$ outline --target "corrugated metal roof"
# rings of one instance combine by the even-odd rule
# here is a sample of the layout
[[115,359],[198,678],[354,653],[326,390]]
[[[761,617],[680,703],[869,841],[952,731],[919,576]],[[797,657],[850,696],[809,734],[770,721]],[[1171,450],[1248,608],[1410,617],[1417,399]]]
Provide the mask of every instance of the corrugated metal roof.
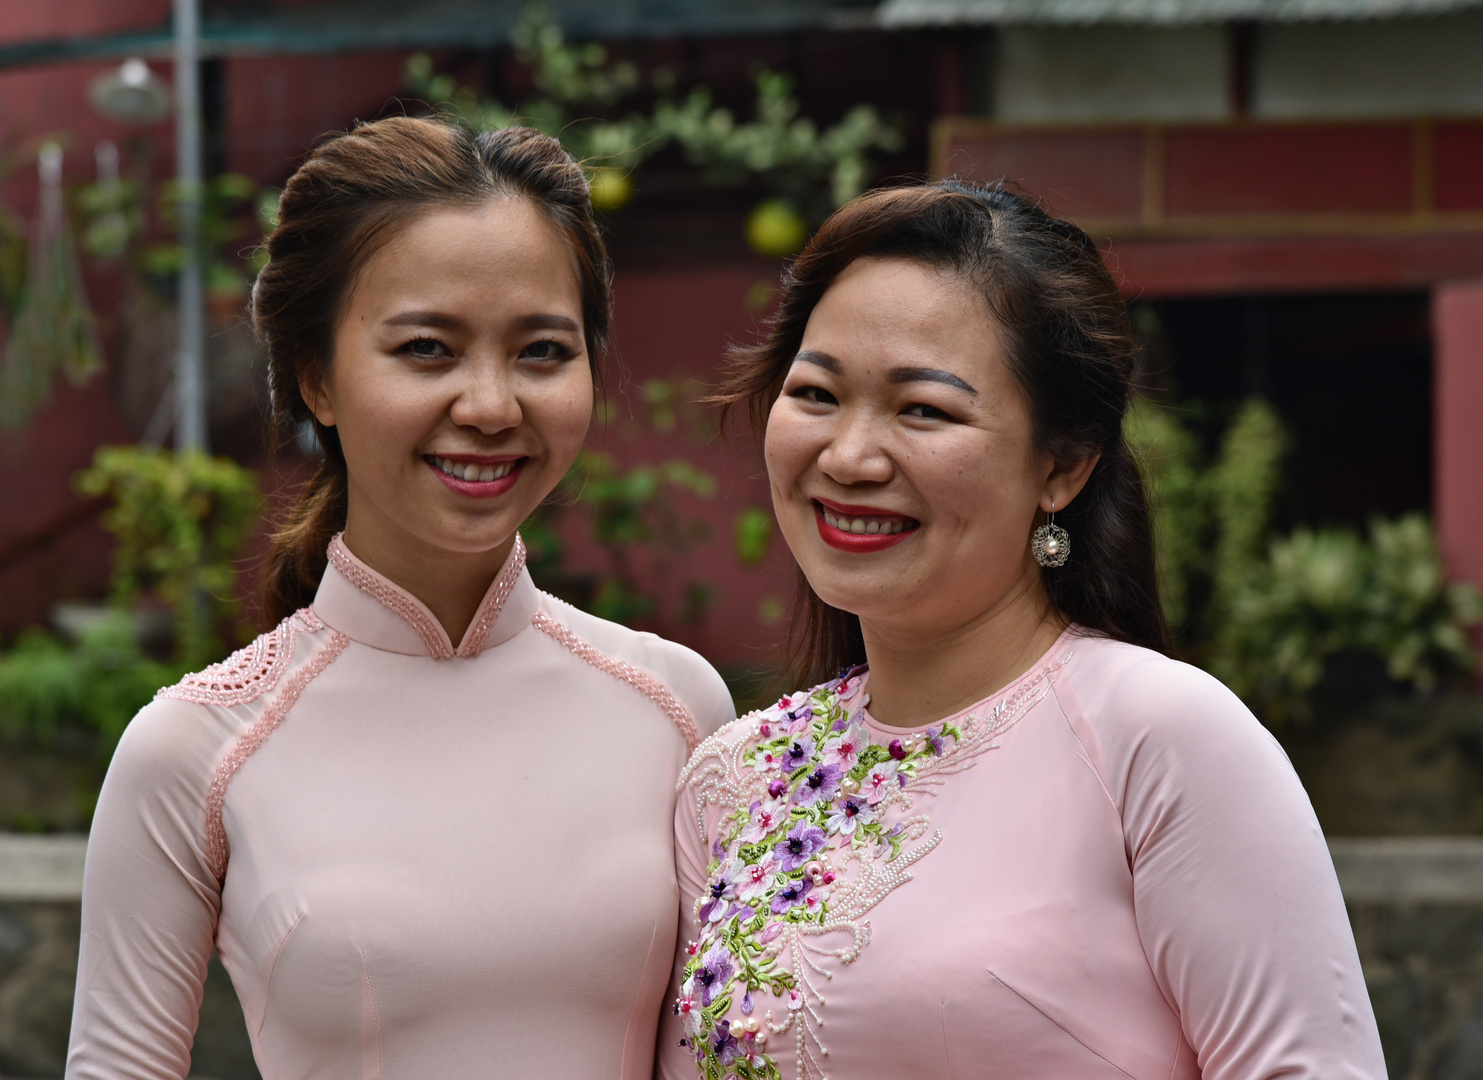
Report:
[[[527,5],[527,0],[336,0],[330,3],[278,9],[264,4],[232,6],[203,15],[201,49],[204,56],[261,53],[334,53],[377,49],[486,48],[507,44]],[[675,37],[705,37],[872,25],[877,0],[547,0],[546,9],[577,41]],[[0,44],[0,68],[70,59],[118,58],[131,55],[169,55],[172,31],[168,24],[108,35]]]
[[889,27],[905,27],[963,24],[1091,25],[1096,24],[1179,25],[1236,21],[1284,22],[1369,20],[1434,15],[1483,8],[1483,0],[885,0],[876,12],[879,24]]

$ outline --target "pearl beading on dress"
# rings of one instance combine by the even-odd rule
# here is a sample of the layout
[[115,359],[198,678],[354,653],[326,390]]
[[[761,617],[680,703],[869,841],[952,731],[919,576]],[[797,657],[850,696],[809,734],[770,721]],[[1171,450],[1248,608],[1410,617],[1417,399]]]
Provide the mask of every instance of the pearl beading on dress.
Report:
[[158,690],[155,699],[173,699],[219,707],[231,707],[250,703],[274,688],[291,663],[294,655],[296,638],[299,633],[316,633],[325,625],[306,607],[285,619],[277,626],[227,658],[196,673],[185,676],[179,683]]
[[[829,1080],[822,1061],[830,1055],[820,1033],[826,1022],[821,1012],[827,1001],[816,980],[831,981],[836,973],[821,962],[831,956],[846,965],[854,962],[870,939],[871,927],[865,916],[893,890],[913,879],[908,869],[942,843],[940,830],[912,848],[904,845],[924,838],[931,826],[928,815],[903,816],[893,824],[904,844],[895,856],[877,848],[837,847],[817,859],[821,879],[826,872],[834,879],[829,909],[821,923],[786,924],[781,934],[758,949],[759,960],[774,959],[796,979],[786,1013],[776,1021],[770,1008],[765,1015],[765,1030],[778,1035],[793,1031],[795,1080]],[[768,779],[744,760],[745,752],[763,736],[762,724],[777,720],[778,707],[749,714],[715,733],[700,746],[683,769],[676,789],[694,788],[698,832],[704,847],[711,845],[705,820],[707,805],[720,805],[724,817],[728,808],[743,808],[766,794]],[[975,710],[963,718],[951,748],[917,765],[911,783],[888,793],[879,803],[880,815],[892,807],[909,813],[917,794],[940,787],[948,777],[972,767],[980,755],[999,746],[995,740],[1049,694],[1054,673],[1071,661],[1072,652],[1034,672],[981,717]],[[832,948],[809,940],[837,932],[849,933],[850,943]],[[848,709],[855,717],[868,701],[867,695]],[[706,897],[700,897],[694,906],[698,918]],[[915,744],[922,736],[903,736]],[[799,697],[812,698],[817,689]],[[739,728],[747,733],[736,739]]]
[[205,829],[207,865],[219,883],[225,876],[229,853],[223,822],[223,808],[228,785],[245,762],[267,739],[288,714],[304,689],[342,653],[350,639],[342,633],[333,630],[328,640],[305,665],[289,677],[278,696],[272,700],[259,718],[235,738],[214,771],[205,804]]
[[661,680],[629,663],[609,657],[542,610],[533,617],[532,624],[574,654],[594,667],[628,684],[647,696],[674,722],[685,741],[687,752],[693,752],[699,743],[698,725],[687,707]]

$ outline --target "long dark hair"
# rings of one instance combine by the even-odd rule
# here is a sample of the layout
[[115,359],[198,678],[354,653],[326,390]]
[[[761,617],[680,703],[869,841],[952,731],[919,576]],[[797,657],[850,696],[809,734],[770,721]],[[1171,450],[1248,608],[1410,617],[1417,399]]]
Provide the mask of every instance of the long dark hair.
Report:
[[592,373],[611,326],[611,266],[591,209],[589,188],[582,169],[554,139],[530,128],[514,127],[477,134],[463,126],[437,120],[395,117],[361,125],[318,146],[288,181],[279,206],[279,224],[265,243],[269,260],[259,276],[251,297],[253,326],[268,350],[273,432],[289,432],[311,423],[324,453],[322,464],[272,538],[264,572],[263,615],[273,623],[311,602],[325,568],[327,542],[345,526],[347,509],[346,462],[335,431],[320,424],[300,394],[300,377],[321,380],[331,360],[335,330],[352,284],[367,260],[418,214],[439,207],[474,204],[499,197],[525,198],[542,211],[566,240],[577,268],[583,301],[584,331]]
[[[783,276],[780,301],[761,342],[732,350],[724,380],[715,397],[726,411],[745,405],[759,440],[817,302],[846,266],[865,256],[904,258],[955,274],[978,290],[1006,333],[1009,366],[1027,397],[1036,449],[1062,463],[1101,454],[1080,495],[1056,516],[1073,536],[1074,556],[1063,566],[1041,572],[1050,601],[1061,615],[1092,633],[1168,652],[1168,633],[1158,596],[1150,519],[1141,475],[1121,428],[1131,395],[1137,347],[1125,304],[1093,243],[1081,229],[1046,212],[1036,201],[1003,185],[945,181],[871,192],[833,214]],[[865,658],[859,618],[823,603],[800,573],[790,641],[794,678],[809,685]]]

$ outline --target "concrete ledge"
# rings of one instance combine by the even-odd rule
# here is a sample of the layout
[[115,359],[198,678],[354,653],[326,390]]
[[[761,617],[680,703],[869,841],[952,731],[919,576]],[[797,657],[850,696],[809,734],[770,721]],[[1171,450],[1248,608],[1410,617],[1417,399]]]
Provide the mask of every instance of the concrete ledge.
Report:
[[[1483,837],[1398,837],[1390,838],[1334,838],[1329,846],[1345,899],[1351,903],[1483,903]],[[38,836],[0,833],[0,901],[75,901],[80,898],[87,838],[79,835],[50,835]]]
[[0,901],[77,901],[81,896],[87,837],[83,835],[29,835],[0,833]]
[[1345,900],[1351,903],[1483,903],[1483,837],[1437,837],[1335,838],[1329,843]]

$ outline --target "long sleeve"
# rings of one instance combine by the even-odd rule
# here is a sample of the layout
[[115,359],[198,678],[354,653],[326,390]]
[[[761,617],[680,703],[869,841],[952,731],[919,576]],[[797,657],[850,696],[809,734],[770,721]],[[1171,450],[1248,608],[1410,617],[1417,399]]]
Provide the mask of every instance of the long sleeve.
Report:
[[1145,653],[1099,686],[1100,701],[1085,701],[1083,716],[1121,719],[1085,721],[1085,739],[1122,817],[1139,935],[1158,985],[1177,1013],[1204,1080],[1257,1080],[1270,1077],[1384,1078],[1385,1070],[1378,1034],[1341,893],[1321,830],[1306,794],[1277,742],[1227,689],[1201,671]]
[[97,807],[85,866],[79,970],[66,1075],[69,1080],[177,1080],[186,1076],[220,901],[219,886],[206,867],[202,830],[206,790],[221,733],[212,731],[211,710],[184,702],[160,700],[146,708],[127,729],[109,769]]
[[699,832],[695,791],[687,784],[679,793],[675,816],[675,866],[679,891],[678,944],[673,972],[659,1021],[656,1055],[656,1077],[660,1080],[695,1080],[696,1070],[693,1051],[680,1043],[685,1034],[678,1019],[673,1013],[673,1006],[678,996],[682,970],[687,960],[686,944],[697,936],[695,899],[704,892],[708,862]]

